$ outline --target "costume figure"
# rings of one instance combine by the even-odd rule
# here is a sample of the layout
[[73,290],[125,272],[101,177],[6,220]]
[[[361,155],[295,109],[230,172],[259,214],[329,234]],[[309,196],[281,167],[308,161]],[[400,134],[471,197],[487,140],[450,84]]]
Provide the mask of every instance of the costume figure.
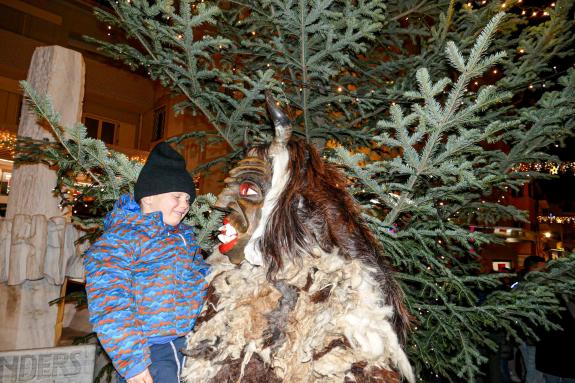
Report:
[[208,260],[212,267],[206,304],[193,332],[188,336],[187,361],[182,378],[187,382],[399,382],[402,377],[413,383],[413,372],[400,343],[408,328],[409,316],[403,304],[403,294],[380,254],[376,240],[361,220],[359,208],[346,189],[346,178],[336,167],[323,161],[314,146],[291,136],[291,123],[268,96],[268,105],[275,127],[275,139],[270,145],[251,148],[225,180],[226,186],[218,198],[217,207],[228,211],[219,238],[223,243]]

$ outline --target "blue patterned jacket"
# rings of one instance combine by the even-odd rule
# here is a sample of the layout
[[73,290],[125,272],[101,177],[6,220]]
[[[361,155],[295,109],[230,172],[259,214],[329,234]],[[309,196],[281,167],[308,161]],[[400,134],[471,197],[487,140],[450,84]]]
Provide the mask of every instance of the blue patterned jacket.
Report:
[[126,378],[139,374],[150,364],[149,344],[162,343],[186,334],[192,329],[203,305],[207,286],[204,276],[208,273],[208,266],[204,262],[192,228],[183,224],[173,227],[163,223],[161,212],[143,215],[138,204],[128,195],[123,195],[105,219],[104,233],[85,254],[86,283],[90,320],[102,345],[110,357],[117,371]]

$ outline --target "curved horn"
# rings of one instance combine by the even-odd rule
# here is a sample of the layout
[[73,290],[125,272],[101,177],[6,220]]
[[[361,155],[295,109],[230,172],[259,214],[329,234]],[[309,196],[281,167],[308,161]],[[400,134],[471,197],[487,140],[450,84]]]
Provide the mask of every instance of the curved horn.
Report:
[[244,149],[247,149],[249,146],[249,127],[246,127],[244,131],[243,140],[242,145]]
[[278,108],[273,97],[269,91],[265,91],[268,111],[273,122],[275,127],[275,136],[273,141],[272,146],[278,146],[282,147],[286,145],[289,140],[291,136],[292,130],[291,122],[290,121],[280,108]]

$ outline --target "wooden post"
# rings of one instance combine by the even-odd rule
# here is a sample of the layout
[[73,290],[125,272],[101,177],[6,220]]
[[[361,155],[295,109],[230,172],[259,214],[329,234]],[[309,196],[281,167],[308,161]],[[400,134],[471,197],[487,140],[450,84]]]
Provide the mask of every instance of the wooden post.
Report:
[[[66,126],[71,126],[80,121],[84,91],[84,83],[85,67],[83,59],[80,53],[58,46],[36,48],[29,69],[27,80],[39,94],[47,94],[51,101],[53,108],[61,115],[61,123]],[[49,218],[64,214],[58,207],[59,200],[54,196],[52,191],[56,184],[57,177],[55,172],[43,164],[15,166],[12,176],[10,192],[7,205],[6,218],[11,220],[16,214],[43,215]],[[29,137],[36,139],[47,139],[53,141],[53,135],[44,128],[37,124],[36,116],[25,102],[22,109],[18,132],[18,136]]]
[[[39,276],[37,280],[29,280],[17,285],[0,284],[0,350],[14,350],[54,346],[57,306],[49,306],[48,302],[59,297],[61,287]],[[85,64],[80,53],[58,46],[36,48],[32,58],[27,79],[34,89],[40,94],[47,94],[55,110],[60,113],[62,125],[70,126],[80,121],[84,91]],[[13,172],[11,189],[9,195],[6,219],[10,220],[19,215],[42,215],[49,219],[56,216],[62,216],[63,212],[58,207],[58,198],[51,193],[57,182],[56,172],[42,164],[16,166]],[[27,105],[23,105],[20,121],[18,135],[41,139],[54,139],[48,131],[36,123],[36,117]],[[26,267],[27,261],[18,260],[17,264]]]

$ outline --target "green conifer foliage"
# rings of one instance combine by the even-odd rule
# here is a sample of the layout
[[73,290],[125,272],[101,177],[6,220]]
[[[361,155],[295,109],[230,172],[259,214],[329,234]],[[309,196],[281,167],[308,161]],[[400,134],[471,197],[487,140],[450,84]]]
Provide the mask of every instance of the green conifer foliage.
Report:
[[[491,334],[504,333],[512,340],[534,335],[534,326],[552,327],[553,314],[560,307],[558,294],[575,295],[575,257],[571,256],[550,263],[548,271],[532,273],[514,289],[504,289],[497,274],[479,274],[479,253],[486,244],[502,242],[491,233],[472,229],[502,222],[526,222],[526,214],[497,197],[545,174],[515,171],[518,163],[549,160],[548,147],[573,135],[575,119],[575,72],[560,61],[573,58],[573,0],[556,1],[555,7],[546,9],[546,21],[532,24],[518,12],[519,1],[484,1],[373,0],[262,0],[213,2],[121,0],[111,2],[112,12],[96,11],[98,18],[124,31],[132,44],[99,43],[100,47],[135,70],[143,70],[186,100],[177,108],[205,115],[230,147],[230,158],[239,153],[239,143],[247,129],[255,142],[270,136],[263,104],[263,89],[271,89],[293,119],[297,134],[325,149],[330,138],[340,144],[323,154],[349,171],[351,191],[364,209],[364,217],[382,245],[406,293],[408,306],[417,321],[406,346],[421,381],[475,381],[482,373],[487,354],[498,346]],[[40,116],[50,122],[58,142],[52,144],[23,142],[21,159],[42,158],[59,167],[64,185],[71,187],[76,173],[90,176],[93,184],[83,192],[95,195],[105,211],[121,191],[129,191],[140,167],[120,155],[108,151],[103,144],[85,137],[85,127],[61,128],[45,100],[24,87]],[[204,202],[214,203],[210,196],[193,210],[200,240],[209,240],[209,233],[220,220]],[[195,132],[190,139],[196,139],[205,133]]]
[[[495,108],[512,96],[509,92],[500,92],[493,86],[483,87],[476,94],[466,92],[470,82],[506,58],[503,52],[486,55],[496,27],[504,16],[501,12],[489,22],[467,55],[463,55],[453,42],[447,42],[445,52],[446,59],[458,73],[453,81],[445,77],[434,82],[426,68],[416,71],[417,90],[405,93],[413,102],[407,109],[395,104],[391,107],[389,117],[379,121],[373,132],[378,145],[400,149],[401,155],[391,160],[371,161],[342,147],[336,149],[337,160],[348,168],[355,182],[357,199],[364,202],[366,219],[380,240],[398,270],[398,276],[408,293],[409,307],[417,319],[410,350],[419,364],[419,371],[431,371],[440,376],[472,381],[485,359],[481,347],[496,347],[489,335],[502,330],[518,341],[534,325],[549,326],[546,316],[557,303],[554,292],[573,293],[575,285],[564,276],[553,285],[531,285],[527,281],[515,290],[491,292],[499,283],[497,274],[478,274],[477,247],[497,240],[490,234],[470,231],[470,224],[495,223],[503,219],[520,221],[525,220],[524,213],[513,207],[492,202],[485,202],[492,190],[518,187],[527,181],[528,174],[516,174],[511,169],[514,164],[549,158],[542,150],[554,140],[572,134],[574,70],[569,70],[561,80],[563,90],[547,93],[531,111],[530,116],[538,115],[538,120],[525,128],[528,118],[511,120],[483,120],[486,111]],[[574,258],[556,264],[555,272],[564,267],[566,275],[573,275]],[[509,143],[513,149],[506,151],[486,148],[486,144]],[[556,109],[548,103],[551,99],[563,106]]]

